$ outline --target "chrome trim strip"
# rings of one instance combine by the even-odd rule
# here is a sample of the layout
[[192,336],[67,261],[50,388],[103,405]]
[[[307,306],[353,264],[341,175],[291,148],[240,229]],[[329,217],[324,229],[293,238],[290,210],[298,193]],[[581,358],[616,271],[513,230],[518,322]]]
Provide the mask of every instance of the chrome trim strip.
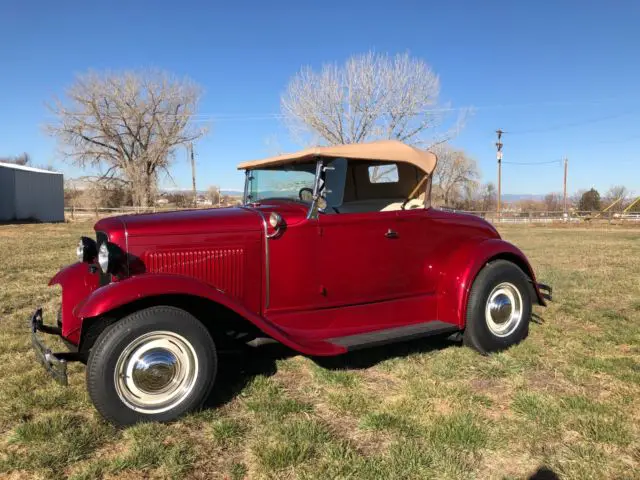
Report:
[[264,231],[265,259],[265,295],[264,310],[269,309],[270,287],[270,268],[269,243],[269,238],[267,221],[265,215],[259,210],[246,206],[241,206],[242,209],[253,212],[257,214],[261,217]]
[[243,205],[246,205],[248,202],[248,197],[247,199],[249,184],[249,180],[250,170],[245,170],[245,182],[243,196]]
[[313,195],[313,199],[306,217],[309,220],[318,218],[318,205],[319,195],[320,181],[320,177],[322,173],[323,165],[323,161],[320,159],[318,159],[316,165],[316,172],[314,182]]
[[338,337],[327,339],[328,342],[336,345],[345,347],[349,350],[380,345],[400,340],[407,340],[424,336],[455,331],[460,329],[455,325],[437,320],[423,323],[409,325],[385,329],[342,337]]
[[129,236],[126,222],[122,218],[121,220],[122,224],[123,224],[125,239],[125,252],[126,272],[126,276],[128,279],[131,275],[130,269],[129,252],[130,252],[129,247]]

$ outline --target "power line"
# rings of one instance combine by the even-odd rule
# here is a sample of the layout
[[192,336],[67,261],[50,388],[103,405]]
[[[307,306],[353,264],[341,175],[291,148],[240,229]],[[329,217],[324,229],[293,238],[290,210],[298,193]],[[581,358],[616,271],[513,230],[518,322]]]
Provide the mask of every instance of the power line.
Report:
[[633,136],[616,140],[606,140],[595,142],[593,143],[600,144],[618,144],[640,139],[640,135],[635,135]]
[[559,164],[563,161],[561,160],[550,160],[552,161],[532,162],[509,162],[505,161],[501,162],[504,164],[517,165],[538,165],[555,164]]
[[[621,99],[610,98],[585,102],[556,101],[507,104],[501,104],[474,106],[452,107],[444,107],[416,110],[413,115],[428,113],[502,109],[519,108],[537,108],[561,106],[575,106],[598,105],[620,101]],[[168,117],[189,117],[194,120],[201,121],[265,120],[280,119],[285,117],[286,115],[282,113],[264,112],[266,113],[208,113],[178,114],[164,113],[163,116]],[[551,127],[539,130],[510,131],[505,133],[520,134],[564,128],[575,125],[578,126],[583,124],[605,120],[634,113],[633,111],[629,111],[609,117],[603,117],[589,120],[573,124],[568,124]],[[93,116],[93,114],[77,112],[72,115],[77,116]],[[53,118],[53,115],[47,115],[46,118]]]
[[618,118],[637,113],[637,111],[625,111],[617,114],[589,119],[584,121],[568,123],[535,129],[524,130],[520,131],[512,131],[504,132],[514,135],[536,133],[541,133],[563,129],[576,127]]

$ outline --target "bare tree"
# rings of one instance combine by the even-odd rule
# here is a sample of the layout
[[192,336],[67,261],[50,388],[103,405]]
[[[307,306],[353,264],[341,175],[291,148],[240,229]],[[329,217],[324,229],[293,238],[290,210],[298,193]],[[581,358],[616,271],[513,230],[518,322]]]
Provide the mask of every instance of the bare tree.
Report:
[[157,188],[157,180],[161,173],[169,174],[169,168],[177,147],[193,141],[203,135],[205,129],[192,126],[191,120],[197,108],[201,92],[199,87],[189,80],[176,78],[167,73],[153,70],[118,74],[108,73],[89,73],[79,77],[68,90],[66,102],[56,101],[50,108],[56,119],[47,129],[51,135],[56,137],[66,160],[82,168],[93,167],[101,170],[101,180],[111,183],[120,183],[131,191],[135,205],[144,206],[151,205]]
[[546,211],[551,212],[560,211],[563,209],[562,204],[562,193],[550,193],[544,196],[544,203]]
[[207,196],[212,203],[213,206],[218,206],[221,200],[220,189],[218,186],[210,186],[207,191]]
[[5,163],[9,163],[17,165],[24,166],[31,165],[31,158],[29,154],[25,152],[25,153],[16,156],[10,157],[0,157],[0,162]]
[[292,78],[281,100],[281,108],[292,133],[311,135],[309,143],[346,144],[382,139],[394,139],[425,147],[444,141],[451,133],[445,134],[443,138],[437,139],[432,132],[434,128],[442,124],[445,109],[438,106],[440,87],[439,78],[424,61],[402,54],[392,57],[371,53],[349,58],[343,67],[333,64],[324,65],[319,73],[307,66]]
[[569,201],[570,201],[571,209],[579,211],[580,201],[580,200],[586,191],[585,189],[578,189],[574,194],[570,196]]
[[473,191],[479,177],[479,172],[475,160],[467,156],[463,151],[455,149],[445,144],[441,144],[432,148],[438,159],[437,165],[433,175],[433,182],[441,196],[444,205],[450,205],[459,199],[466,190]]
[[626,197],[630,194],[629,193],[626,187],[622,185],[611,186],[607,192],[604,197],[604,201],[606,205],[610,205],[614,204],[610,209],[610,211],[617,212],[624,210],[626,201]]
[[497,191],[495,186],[492,182],[488,182],[481,187],[480,192],[480,210],[486,212],[493,211],[497,203]]

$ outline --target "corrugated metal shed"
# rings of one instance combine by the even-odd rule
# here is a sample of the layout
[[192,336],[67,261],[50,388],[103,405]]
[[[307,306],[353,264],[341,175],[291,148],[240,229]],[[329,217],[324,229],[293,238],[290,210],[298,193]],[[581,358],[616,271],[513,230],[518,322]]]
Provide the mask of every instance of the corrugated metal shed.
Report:
[[46,222],[57,222],[64,221],[64,182],[62,173],[0,162],[0,222],[31,220]]

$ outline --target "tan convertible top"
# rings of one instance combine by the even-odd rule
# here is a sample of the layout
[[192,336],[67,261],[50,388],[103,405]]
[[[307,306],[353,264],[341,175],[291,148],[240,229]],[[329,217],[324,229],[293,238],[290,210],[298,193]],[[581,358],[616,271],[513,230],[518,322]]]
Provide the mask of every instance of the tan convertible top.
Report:
[[245,162],[238,165],[238,169],[252,169],[264,167],[270,167],[305,161],[314,157],[343,158],[367,161],[374,160],[407,163],[414,165],[429,175],[435,168],[437,160],[434,154],[405,144],[395,140],[383,140],[367,143],[338,145],[325,147],[316,147],[307,149],[294,153],[281,155],[264,159]]

